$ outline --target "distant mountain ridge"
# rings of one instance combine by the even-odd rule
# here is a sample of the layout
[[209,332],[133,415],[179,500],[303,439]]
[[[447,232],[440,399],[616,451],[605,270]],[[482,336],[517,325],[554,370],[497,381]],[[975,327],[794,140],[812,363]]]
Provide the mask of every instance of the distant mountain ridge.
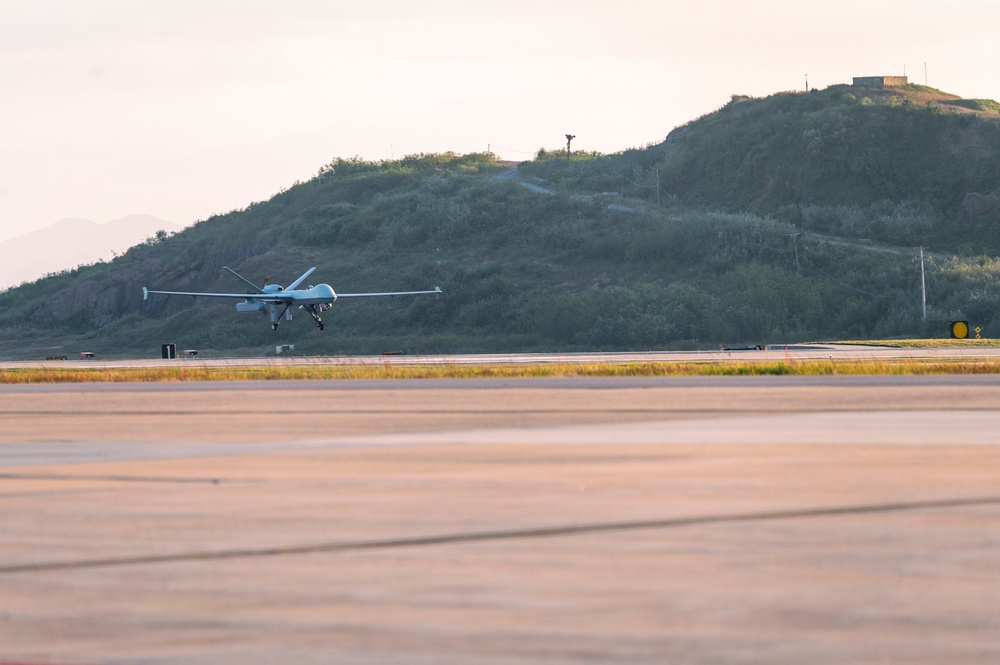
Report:
[[65,218],[41,229],[0,241],[0,290],[42,278],[48,274],[103,260],[108,260],[161,231],[169,233],[180,231],[183,227],[149,215],[131,215],[102,224],[79,218]]

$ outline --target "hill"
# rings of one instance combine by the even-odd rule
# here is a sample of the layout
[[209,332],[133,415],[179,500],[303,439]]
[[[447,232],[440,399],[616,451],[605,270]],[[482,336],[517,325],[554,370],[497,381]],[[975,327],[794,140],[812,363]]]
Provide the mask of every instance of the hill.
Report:
[[[216,353],[271,353],[277,344],[294,343],[299,354],[435,352],[687,348],[839,338],[945,336],[949,320],[966,319],[989,335],[1000,327],[1000,266],[985,242],[997,225],[988,209],[997,192],[996,113],[955,105],[956,98],[925,89],[865,93],[839,87],[814,93],[777,95],[761,100],[735,99],[724,108],[676,130],[661,144],[610,155],[540,151],[536,159],[510,170],[489,155],[419,155],[391,161],[334,160],[311,179],[243,209],[203,220],[173,236],[151,239],[110,262],[84,266],[0,294],[0,356],[33,357],[89,350],[105,355],[156,355],[163,341]],[[230,291],[241,286],[220,270],[228,265],[251,279],[287,283],[313,264],[319,267],[313,278],[344,292],[444,288],[444,298],[339,302],[329,314],[322,333],[305,317],[274,331],[258,316],[237,314],[231,304],[162,296],[143,303],[141,289]],[[936,238],[927,266],[928,321],[921,318],[920,270],[914,246]],[[917,160],[928,167],[954,153],[954,169],[935,169],[936,180],[903,163]],[[866,154],[882,165],[867,172],[852,159]],[[817,127],[823,140],[817,155],[807,147]],[[902,94],[923,95],[921,106],[893,99]],[[834,164],[847,175],[821,177]],[[863,147],[877,138],[879,150]]]
[[[658,174],[661,196],[672,196],[682,203],[772,215],[810,231],[871,238],[899,245],[927,245],[943,251],[1000,254],[1000,105],[991,100],[967,100],[921,85],[879,88],[838,85],[805,93],[783,93],[760,99],[735,95],[728,104],[671,132],[663,143],[641,151],[627,151],[618,156],[617,171],[627,175],[624,192],[652,201]],[[608,164],[580,164],[574,171],[556,162],[551,169],[538,164],[535,174],[577,188],[619,189],[617,181],[596,178],[595,170],[608,174]]]
[[664,146],[663,176],[669,190],[684,192],[687,199],[771,211],[800,204],[839,205],[851,200],[864,207],[882,201],[924,201],[940,212],[957,212],[968,193],[995,194],[1000,186],[1000,123],[994,113],[987,117],[969,113],[953,99],[935,99],[924,90],[860,89],[838,86],[814,93],[777,95],[763,100],[735,98],[721,110],[670,136]]

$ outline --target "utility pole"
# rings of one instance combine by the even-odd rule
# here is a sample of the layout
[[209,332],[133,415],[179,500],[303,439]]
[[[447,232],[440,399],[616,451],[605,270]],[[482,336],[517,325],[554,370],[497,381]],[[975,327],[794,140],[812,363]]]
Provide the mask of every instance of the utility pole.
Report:
[[801,276],[802,273],[801,268],[797,244],[798,239],[801,234],[799,233],[793,233],[789,235],[791,235],[793,242],[797,272]]
[[921,245],[920,250],[921,276],[922,302],[922,307],[923,319],[926,324],[927,317],[926,291],[924,261],[924,249]]
[[572,139],[576,138],[575,135],[567,134],[565,136],[567,140],[567,159],[568,161],[570,157],[571,147],[570,149]]

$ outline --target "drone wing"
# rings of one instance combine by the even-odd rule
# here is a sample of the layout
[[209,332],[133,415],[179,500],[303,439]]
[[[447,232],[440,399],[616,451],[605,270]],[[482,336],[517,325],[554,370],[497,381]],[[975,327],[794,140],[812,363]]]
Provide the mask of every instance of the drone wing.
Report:
[[441,294],[442,292],[441,287],[436,287],[432,290],[417,291],[395,292],[367,293],[355,293],[349,294],[341,293],[337,293],[337,299],[343,298],[360,297],[402,296],[409,295],[434,294]]
[[143,286],[143,299],[147,300],[149,294],[173,295],[200,297],[233,298],[252,300],[256,300],[262,302],[283,302],[293,298],[281,292],[269,293],[254,293],[250,294],[246,293],[239,294],[227,293],[189,292],[178,292],[149,290]]

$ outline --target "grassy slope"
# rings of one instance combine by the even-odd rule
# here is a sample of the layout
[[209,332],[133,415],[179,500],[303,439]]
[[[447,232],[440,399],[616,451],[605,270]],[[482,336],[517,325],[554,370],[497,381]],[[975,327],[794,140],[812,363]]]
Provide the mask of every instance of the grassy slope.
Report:
[[673,131],[664,143],[642,150],[627,151],[612,158],[614,166],[602,159],[569,163],[556,159],[530,166],[534,174],[576,189],[623,191],[631,196],[654,200],[658,179],[661,199],[670,196],[683,203],[773,215],[807,230],[860,238],[874,238],[896,245],[929,245],[940,251],[1000,255],[1000,105],[990,100],[965,100],[921,85],[876,89],[840,85],[807,93],[783,93],[760,99],[736,96],[718,112],[709,114]]

